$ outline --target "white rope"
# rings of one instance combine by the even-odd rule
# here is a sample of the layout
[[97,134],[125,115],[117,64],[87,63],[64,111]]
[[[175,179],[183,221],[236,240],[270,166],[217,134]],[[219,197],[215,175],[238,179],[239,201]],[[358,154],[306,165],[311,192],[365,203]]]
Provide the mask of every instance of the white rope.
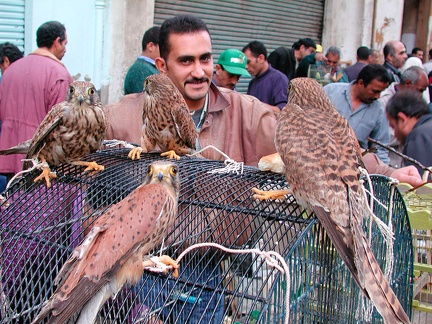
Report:
[[28,161],[32,162],[33,166],[31,168],[24,170],[21,171],[17,173],[11,178],[6,187],[6,191],[7,190],[16,178],[21,177],[22,174],[28,173],[34,170],[35,169],[40,169],[49,168],[49,165],[45,162],[40,162],[36,159],[22,159],[21,161],[25,162]]
[[102,144],[108,147],[115,147],[119,145],[124,146],[122,147],[127,148],[132,149],[138,147],[128,142],[120,140],[112,139],[114,140],[104,140]]
[[[390,192],[388,214],[388,226],[393,232],[393,210],[394,196],[396,191],[396,187],[399,183],[399,181],[395,179],[391,178],[390,179]],[[391,278],[393,273],[394,265],[394,259],[393,242],[392,244],[387,246],[386,260],[385,271],[384,271],[386,278],[387,278],[389,282]]]
[[[389,207],[386,206],[376,198],[373,191],[372,182],[366,169],[359,168],[361,173],[365,176],[369,185],[370,191],[366,190],[365,186],[362,186],[364,197],[367,201],[367,192],[370,196],[370,206],[366,204],[366,208],[370,217],[368,224],[368,242],[371,246],[372,228],[372,219],[376,223],[384,239],[386,246],[386,263],[384,273],[387,279],[391,278],[394,264],[394,237],[392,220],[393,206],[393,198],[395,190],[394,184],[398,181],[393,179],[391,181],[391,187]],[[372,318],[373,307],[371,301],[366,299],[366,298],[362,293],[362,298],[360,298],[356,312],[356,319],[361,318],[369,322]],[[386,224],[374,214],[373,210],[374,208],[374,202],[376,202],[386,210],[388,214],[388,223]]]
[[[185,255],[193,250],[204,247],[211,247],[216,248],[225,252],[235,254],[247,254],[254,253],[258,255],[265,260],[268,265],[276,269],[283,274],[285,274],[286,278],[285,307],[285,318],[284,323],[287,324],[289,323],[290,298],[290,283],[291,285],[290,273],[288,265],[280,254],[274,251],[262,251],[258,249],[230,249],[216,243],[199,243],[191,246],[184,250],[175,261],[176,261],[177,265],[182,259]],[[147,267],[145,268],[151,271],[158,272],[166,271],[173,268],[164,264],[159,261],[156,256],[150,259],[154,264],[155,262],[155,267]]]
[[212,145],[210,145],[192,154],[187,155],[190,156],[195,156],[208,149],[213,149],[225,157],[224,163],[226,167],[217,169],[215,169],[207,172],[212,174],[215,173],[223,174],[228,173],[243,174],[244,170],[244,162],[238,162],[234,160],[233,160],[223,152],[216,147]]

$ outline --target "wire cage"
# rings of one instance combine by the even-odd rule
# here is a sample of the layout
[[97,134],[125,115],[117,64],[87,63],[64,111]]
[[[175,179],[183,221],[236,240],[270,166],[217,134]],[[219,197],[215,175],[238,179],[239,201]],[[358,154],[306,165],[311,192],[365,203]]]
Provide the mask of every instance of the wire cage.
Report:
[[[232,249],[256,248],[265,251],[275,251],[282,255],[290,270],[288,276],[271,267],[256,254],[232,254],[213,248],[200,248],[192,251],[180,262],[180,277],[145,271],[140,283],[132,287],[125,287],[105,304],[98,314],[98,323],[282,323],[289,313],[290,323],[357,323],[363,317],[360,303],[361,293],[323,229],[313,215],[300,208],[292,196],[283,201],[257,201],[252,198],[251,188],[279,189],[287,186],[283,175],[259,171],[253,167],[244,167],[243,174],[213,172],[224,167],[223,163],[199,158],[184,157],[178,162],[181,178],[181,190],[179,200],[179,212],[174,228],[167,234],[162,246],[154,251],[176,257],[193,243],[214,242]],[[145,154],[138,162],[127,159],[128,149],[108,149],[89,155],[85,159],[105,166],[105,170],[97,173],[85,173],[80,166],[62,165],[55,170],[58,177],[48,190],[44,184],[31,183],[36,173],[29,173],[8,189],[1,207],[0,296],[1,323],[29,323],[55,289],[53,280],[75,247],[82,242],[93,221],[111,205],[122,200],[143,181],[149,163],[162,157],[155,154]],[[391,196],[392,187],[386,177],[372,176],[374,194],[382,204],[374,203],[374,210],[384,222],[388,222],[390,217],[386,207],[391,206],[391,222],[395,231],[393,272],[389,281],[406,311],[410,316],[412,297],[412,238],[405,208],[398,190]],[[388,251],[375,225],[370,230],[373,250],[382,267],[387,263]],[[374,310],[372,316],[372,323],[382,323],[380,315]]]

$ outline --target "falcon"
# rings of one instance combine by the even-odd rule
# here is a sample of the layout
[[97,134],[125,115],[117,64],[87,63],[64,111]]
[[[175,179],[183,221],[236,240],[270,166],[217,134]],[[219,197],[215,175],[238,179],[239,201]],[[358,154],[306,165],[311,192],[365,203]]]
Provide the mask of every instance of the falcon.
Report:
[[[149,265],[148,261],[143,261],[143,256],[159,245],[176,218],[180,183],[177,165],[168,161],[155,161],[148,167],[148,171],[145,181],[120,202],[111,206],[95,221],[92,228],[85,238],[82,244],[75,249],[69,259],[63,266],[56,278],[55,283],[58,287],[55,292],[45,304],[33,322],[35,324],[50,316],[48,323],[65,323],[79,312],[79,317],[76,323],[89,324],[94,322],[98,312],[108,298],[114,295],[126,284],[137,284],[141,278],[144,268]],[[166,255],[160,260],[178,270],[178,265]]]
[[155,74],[147,77],[144,83],[144,88],[143,123],[141,141],[141,146],[131,150],[128,155],[132,160],[139,159],[142,152],[146,153],[158,146],[163,151],[162,156],[167,156],[171,158],[179,159],[181,155],[193,153],[196,147],[196,142],[198,134],[195,124],[191,116],[187,105],[182,95],[169,77],[163,74]]
[[[297,78],[290,81],[289,97],[288,102],[278,117],[275,139],[276,148],[282,159],[286,169],[285,175],[291,191],[300,205],[313,211],[326,231],[356,282],[365,295],[370,298],[386,323],[410,323],[408,316],[388,283],[368,244],[362,227],[364,218],[367,214],[367,202],[362,192],[362,186],[359,181],[362,162],[359,146],[354,133],[346,119],[339,114],[317,81],[309,78]],[[254,190],[257,194],[253,196],[261,199],[272,198],[281,198],[285,192],[280,192],[267,194]]]
[[[51,184],[50,179],[56,178],[56,174],[51,172],[50,166],[57,166],[63,163],[86,166],[86,171],[94,170],[99,171],[105,168],[95,162],[90,162],[80,161],[85,155],[94,152],[99,149],[106,132],[107,122],[105,115],[101,108],[101,102],[94,86],[91,82],[79,81],[74,81],[70,86],[65,101],[54,105],[45,117],[35,132],[32,139],[5,150],[0,151],[2,155],[13,154],[27,154],[27,158],[41,162],[43,166],[43,171],[34,181],[45,179],[48,188]],[[24,170],[29,167],[28,161],[24,165]]]

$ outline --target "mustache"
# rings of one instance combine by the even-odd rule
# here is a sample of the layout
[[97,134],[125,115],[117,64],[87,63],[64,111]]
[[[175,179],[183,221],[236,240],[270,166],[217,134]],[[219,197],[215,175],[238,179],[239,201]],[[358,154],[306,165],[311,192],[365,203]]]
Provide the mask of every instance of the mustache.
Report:
[[192,78],[188,79],[185,81],[185,85],[189,83],[200,83],[204,82],[209,83],[209,78],[205,77],[201,78]]

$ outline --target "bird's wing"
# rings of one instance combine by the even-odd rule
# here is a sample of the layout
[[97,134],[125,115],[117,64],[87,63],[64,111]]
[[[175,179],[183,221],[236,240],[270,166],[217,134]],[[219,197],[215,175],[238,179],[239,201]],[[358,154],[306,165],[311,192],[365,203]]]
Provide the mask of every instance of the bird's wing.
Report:
[[198,135],[196,127],[189,113],[187,106],[181,105],[171,110],[173,120],[176,127],[177,132],[179,136],[185,143],[189,148],[196,149],[196,139]]
[[285,164],[287,181],[292,185],[294,194],[299,203],[311,209],[320,221],[340,255],[352,274],[359,287],[373,302],[384,319],[390,323],[409,323],[409,319],[384,276],[368,244],[362,227],[366,204],[359,179],[359,162],[361,158],[358,151],[349,126],[343,120],[325,119],[326,115],[316,110],[305,111],[295,104],[290,104],[281,112],[276,133],[276,146]]
[[[46,306],[60,322],[64,319],[68,319],[81,309],[107,282],[112,281],[121,267],[131,256],[142,262],[142,255],[135,255],[143,244],[148,244],[150,250],[159,243],[151,240],[152,235],[159,225],[159,218],[166,204],[170,201],[168,191],[160,184],[151,184],[144,186],[140,186],[122,201],[112,206],[102,215],[98,219],[93,226],[103,229],[88,233],[91,237],[84,248],[80,245],[74,252],[69,264],[63,268],[61,274],[68,277],[55,279],[62,282]],[[139,271],[139,278],[142,274],[142,269],[130,269],[133,277],[138,275],[133,271]]]
[[27,156],[29,158],[37,157],[36,156],[43,145],[44,142],[48,135],[60,124],[64,114],[65,110],[64,105],[67,103],[63,102],[52,107],[52,108],[45,117],[39,126],[36,130],[31,141],[31,144],[28,151]]
[[350,269],[356,273],[354,261],[352,239],[349,220],[350,208],[348,201],[348,187],[342,177],[349,178],[354,175],[349,174],[346,166],[343,161],[342,151],[338,146],[337,142],[328,130],[328,127],[336,127],[328,120],[322,119],[322,113],[309,109],[304,110],[295,104],[288,104],[280,114],[276,134],[276,146],[285,164],[287,180],[300,204],[312,209],[327,232],[342,258]]

